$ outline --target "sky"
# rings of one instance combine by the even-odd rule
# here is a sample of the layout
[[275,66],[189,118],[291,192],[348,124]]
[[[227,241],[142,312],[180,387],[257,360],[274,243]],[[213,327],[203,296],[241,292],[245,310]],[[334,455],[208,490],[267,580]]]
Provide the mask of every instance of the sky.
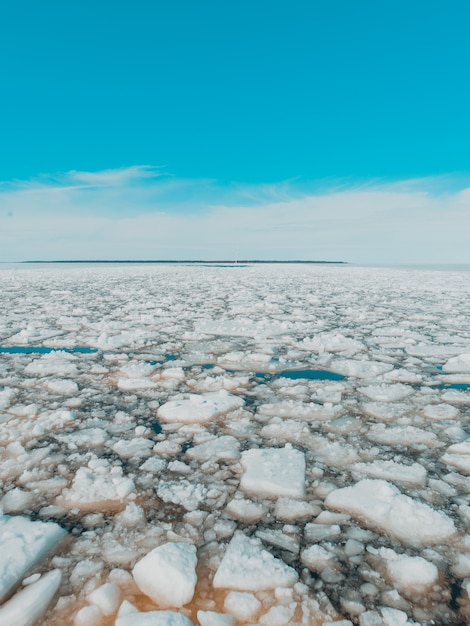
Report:
[[470,52],[468,0],[198,0],[93,0],[76,2],[21,0],[4,2],[0,8],[0,261],[75,259],[260,259],[341,260],[357,263],[470,263]]

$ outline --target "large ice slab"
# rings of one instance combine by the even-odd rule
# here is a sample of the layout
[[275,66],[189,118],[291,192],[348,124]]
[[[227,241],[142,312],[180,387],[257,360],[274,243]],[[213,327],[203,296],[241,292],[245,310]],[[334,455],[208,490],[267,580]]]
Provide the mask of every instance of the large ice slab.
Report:
[[302,498],[305,490],[305,458],[303,453],[293,448],[289,443],[283,448],[268,448],[248,450],[242,453],[241,461],[244,471],[240,484],[241,489],[250,493],[255,493],[260,496],[273,497],[294,497]]
[[154,549],[136,564],[132,572],[135,581],[140,590],[154,601],[160,608],[179,608],[192,600],[197,579],[195,569],[197,564],[196,546],[186,543],[166,543]]
[[240,591],[257,591],[273,589],[280,587],[290,587],[296,583],[298,577],[296,571],[287,565],[281,560],[276,558],[263,548],[260,539],[246,537],[242,532],[237,532],[230,542],[214,577],[213,584],[214,588],[222,588]]
[[37,581],[25,587],[0,608],[0,624],[7,626],[33,626],[45,614],[51,602],[59,587],[62,578],[62,574],[60,570],[54,570],[44,575]]
[[170,401],[161,406],[157,412],[158,417],[165,422],[198,423],[204,423],[232,410],[242,407],[244,404],[244,400],[223,390],[216,392],[211,392],[201,395],[191,394],[188,399]]
[[64,538],[66,531],[57,524],[48,522],[31,521],[23,517],[15,516],[0,515],[0,602],[4,601],[14,589],[29,570],[37,563],[59,542]]
[[393,365],[381,362],[366,360],[344,359],[339,359],[331,362],[329,369],[334,372],[347,376],[351,376],[359,378],[373,378],[390,371],[393,369]]
[[450,373],[470,373],[470,353],[466,353],[449,359],[443,367],[443,371]]
[[444,542],[454,535],[456,530],[453,521],[444,513],[434,510],[428,505],[403,494],[393,485],[383,480],[364,479],[352,486],[332,491],[326,498],[325,503],[327,507],[350,514],[369,523],[379,529],[394,536],[403,542],[412,545],[428,545]]

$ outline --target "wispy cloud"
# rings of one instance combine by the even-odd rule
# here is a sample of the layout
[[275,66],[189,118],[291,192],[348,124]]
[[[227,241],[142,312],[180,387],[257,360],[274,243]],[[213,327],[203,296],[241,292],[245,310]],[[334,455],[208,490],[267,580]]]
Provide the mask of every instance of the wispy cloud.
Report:
[[345,181],[324,181],[313,184],[294,179],[276,184],[243,185],[235,183],[225,184],[212,180],[184,180],[167,175],[164,169],[151,166],[134,166],[126,168],[96,172],[70,172],[23,181],[8,181],[0,184],[0,260],[115,258],[248,258],[344,260],[361,263],[470,263],[470,187],[463,178],[449,176],[389,183],[377,180],[352,183]]

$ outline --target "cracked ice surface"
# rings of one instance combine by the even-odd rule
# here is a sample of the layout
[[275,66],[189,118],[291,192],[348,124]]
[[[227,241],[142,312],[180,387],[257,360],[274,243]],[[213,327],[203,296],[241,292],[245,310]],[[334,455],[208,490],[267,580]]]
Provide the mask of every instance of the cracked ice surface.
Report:
[[[322,624],[464,624],[470,621],[470,321],[463,305],[469,298],[469,272],[378,269],[331,266],[287,265],[234,267],[94,265],[25,267],[0,270],[0,346],[8,349],[0,353],[0,493],[3,596],[0,617],[15,623],[53,626],[209,624],[318,626]],[[156,579],[169,586],[164,599],[155,588]],[[170,555],[171,571],[157,554]],[[316,374],[327,371],[330,381]]]

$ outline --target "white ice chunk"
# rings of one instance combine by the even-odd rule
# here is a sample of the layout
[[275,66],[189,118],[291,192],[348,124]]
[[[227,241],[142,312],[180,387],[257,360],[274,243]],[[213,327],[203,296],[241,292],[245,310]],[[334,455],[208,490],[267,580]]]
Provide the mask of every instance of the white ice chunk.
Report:
[[132,392],[154,388],[159,384],[147,378],[119,378],[117,384],[118,388],[123,391]]
[[275,558],[263,548],[260,539],[246,537],[242,532],[237,532],[230,542],[214,577],[213,584],[214,588],[222,588],[240,591],[258,591],[272,589],[279,587],[290,587],[296,583],[298,577],[296,571],[279,559]]
[[215,437],[215,438],[200,444],[194,446],[186,451],[186,455],[188,458],[203,462],[210,460],[217,462],[221,460],[228,461],[237,460],[240,456],[240,442],[232,436],[226,435],[227,436]]
[[470,440],[466,440],[466,441],[451,445],[442,457],[442,462],[452,466],[465,473],[470,475]]
[[0,515],[0,553],[2,557],[0,561],[0,602],[4,601],[29,570],[45,556],[66,534],[65,530],[55,523],[34,521],[18,516],[12,517],[5,515]]
[[356,463],[351,466],[351,471],[373,478],[377,478],[412,485],[419,485],[425,482],[427,473],[425,468],[417,462],[410,465],[406,465],[393,461],[384,461],[378,460],[370,463]]
[[89,594],[88,601],[99,608],[104,615],[112,615],[117,612],[120,604],[121,594],[119,587],[114,583],[105,583]]
[[302,564],[307,567],[312,571],[317,572],[321,572],[327,567],[329,567],[334,559],[334,555],[320,545],[313,545],[302,551],[301,558]]
[[470,353],[465,353],[455,357],[451,358],[447,361],[443,367],[443,371],[450,373],[470,373]]
[[130,458],[145,458],[149,456],[154,445],[154,441],[141,437],[134,437],[128,440],[122,439],[112,445],[113,451],[123,458],[127,459]]
[[310,350],[321,353],[325,352],[342,352],[347,351],[351,353],[364,350],[364,344],[354,339],[347,337],[340,333],[328,333],[320,333],[312,338],[306,338],[301,342],[300,347],[303,349]]
[[24,371],[27,375],[42,376],[52,376],[73,377],[77,375],[78,371],[76,365],[71,360],[71,355],[67,355],[62,352],[52,352],[34,360],[26,366]]
[[183,614],[171,611],[149,611],[151,612],[135,613],[119,617],[115,622],[115,626],[193,626],[191,621],[185,616]]
[[344,512],[349,513],[353,516],[368,521],[374,526],[396,537],[400,540],[411,545],[425,545],[438,543],[448,540],[455,532],[454,522],[444,513],[432,509],[429,505],[415,500],[403,494],[393,485],[383,480],[364,479],[353,486],[336,490],[327,495],[325,502],[326,506]]
[[241,463],[244,469],[244,473],[241,479],[240,488],[245,491],[255,493],[261,496],[274,497],[280,497],[284,496],[302,498],[305,490],[305,458],[303,453],[286,444],[285,448],[269,448],[248,450],[242,453]]
[[259,624],[262,626],[286,626],[292,623],[292,619],[294,614],[295,607],[289,606],[278,605],[270,608],[259,620]]
[[135,581],[140,590],[154,601],[160,608],[179,608],[191,601],[197,580],[195,568],[197,564],[196,547],[188,543],[166,543],[154,549],[142,559],[136,563],[132,573]]
[[129,378],[141,379],[148,376],[154,372],[158,365],[146,362],[142,360],[134,360],[127,363],[122,366],[120,370],[123,374]]
[[369,440],[386,445],[392,445],[407,446],[416,445],[429,447],[434,446],[438,443],[436,434],[413,426],[393,426],[387,427],[382,424],[373,424],[366,435]]
[[236,620],[231,615],[219,613],[211,611],[204,611],[200,610],[197,612],[197,616],[200,626],[233,626]]
[[181,479],[178,481],[163,481],[159,483],[156,490],[157,494],[164,502],[176,504],[182,506],[188,511],[192,511],[196,510],[204,499],[207,493],[207,489],[202,483],[193,483],[185,479]]
[[393,365],[381,362],[365,360],[345,359],[338,359],[331,362],[332,363],[328,366],[331,371],[347,376],[353,376],[359,378],[375,378],[380,375],[390,371],[393,369]]
[[78,387],[77,383],[71,380],[67,379],[48,379],[45,383],[46,388],[53,393],[63,395],[75,395],[78,391]]
[[0,391],[0,410],[4,410],[9,407],[16,394],[14,390],[10,388],[5,388],[4,390]]
[[244,622],[252,621],[255,619],[261,608],[261,603],[252,593],[244,592],[230,591],[226,597],[224,603],[224,609],[238,620]]
[[91,459],[88,464],[88,467],[82,467],[77,470],[70,489],[64,490],[62,498],[66,504],[72,507],[87,508],[94,505],[102,505],[108,501],[116,501],[123,502],[133,491],[135,487],[133,480],[124,476],[121,467],[117,465],[113,466],[107,461],[103,459]]
[[374,401],[379,402],[393,402],[401,400],[413,394],[414,392],[413,388],[401,383],[394,384],[388,384],[370,385],[366,387],[360,387],[359,391]]
[[60,570],[53,570],[41,576],[39,580],[31,584],[24,588],[0,608],[0,624],[7,626],[33,626],[44,615],[57,591],[61,581],[62,573]]
[[212,420],[220,415],[241,407],[244,405],[244,401],[240,398],[231,394],[224,390],[198,395],[192,394],[187,399],[171,401],[166,403],[159,408],[157,412],[159,418],[166,422],[197,423],[203,423]]
[[268,511],[267,507],[260,503],[245,499],[239,498],[233,498],[228,504],[225,511],[230,514],[235,519],[248,523],[256,523],[264,517]]
[[452,420],[457,418],[459,414],[459,410],[455,407],[448,404],[443,403],[441,404],[432,404],[426,405],[423,409],[424,416],[430,419],[438,421],[445,420]]
[[397,554],[394,550],[386,548],[379,548],[378,553],[385,561],[387,575],[392,582],[398,587],[399,591],[417,592],[422,593],[428,591],[431,586],[437,581],[439,573],[436,565],[418,556],[411,556],[404,554]]

